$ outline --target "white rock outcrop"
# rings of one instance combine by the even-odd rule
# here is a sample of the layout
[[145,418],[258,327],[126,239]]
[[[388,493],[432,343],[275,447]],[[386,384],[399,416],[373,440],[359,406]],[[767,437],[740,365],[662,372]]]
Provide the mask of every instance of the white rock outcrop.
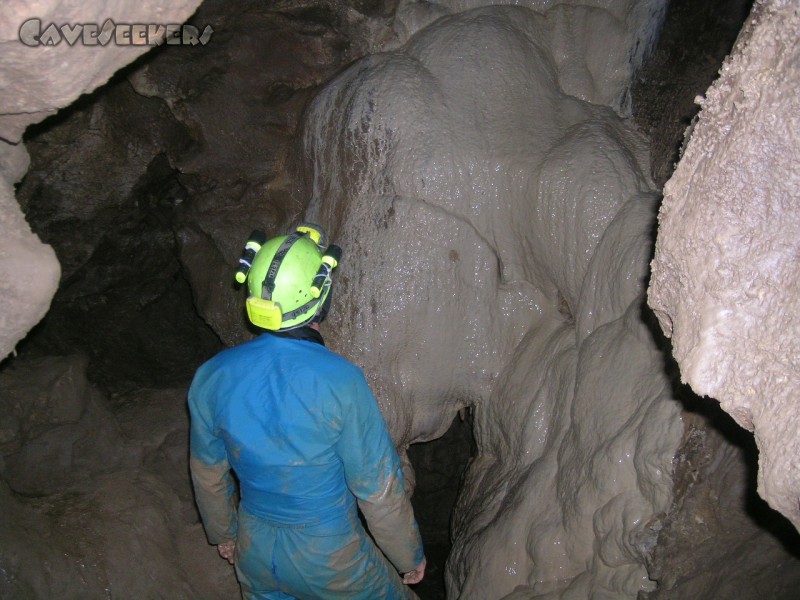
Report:
[[649,298],[665,332],[672,337],[674,355],[681,367],[682,377],[698,394],[712,396],[743,427],[754,432],[760,453],[758,482],[759,494],[800,528],[800,236],[800,96],[796,93],[800,82],[800,6],[793,0],[767,0],[758,2],[731,56],[727,59],[716,82],[701,101],[703,107],[677,169],[666,186],[661,214]]

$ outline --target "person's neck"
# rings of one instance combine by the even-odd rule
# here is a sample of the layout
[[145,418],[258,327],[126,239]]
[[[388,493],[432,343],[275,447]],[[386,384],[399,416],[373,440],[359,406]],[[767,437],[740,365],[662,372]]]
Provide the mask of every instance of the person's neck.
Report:
[[316,343],[325,346],[324,340],[319,330],[319,323],[315,323],[294,329],[282,331],[270,331],[269,333],[278,337],[290,339],[294,339]]

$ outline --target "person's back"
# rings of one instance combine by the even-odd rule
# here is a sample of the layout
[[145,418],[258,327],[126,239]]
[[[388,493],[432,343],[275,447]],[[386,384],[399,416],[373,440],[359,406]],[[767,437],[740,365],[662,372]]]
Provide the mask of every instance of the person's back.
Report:
[[[425,573],[421,541],[403,485],[400,463],[379,410],[360,369],[325,348],[313,320],[274,334],[267,333],[245,344],[222,352],[198,369],[188,397],[192,417],[191,466],[197,501],[209,540],[227,558],[236,540],[236,570],[246,598],[402,598],[414,596],[365,533],[357,516],[356,499],[378,544],[399,571],[413,574],[405,579],[413,583]],[[238,477],[241,500],[237,511],[231,467]],[[311,306],[306,309],[319,319],[319,307]]]

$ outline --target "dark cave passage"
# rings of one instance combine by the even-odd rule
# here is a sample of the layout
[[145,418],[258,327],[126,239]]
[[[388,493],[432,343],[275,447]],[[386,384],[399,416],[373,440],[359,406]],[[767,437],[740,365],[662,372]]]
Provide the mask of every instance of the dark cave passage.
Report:
[[740,30],[752,7],[753,0],[710,0],[697,3],[690,0],[670,0],[664,24],[654,53],[646,62],[634,82],[632,89],[634,118],[650,140],[653,179],[660,187],[668,180],[679,158],[680,149],[687,129],[700,108],[695,101],[698,96],[702,95],[716,78],[723,61],[732,48]]
[[466,410],[464,417],[456,417],[448,430],[441,438],[425,443],[412,445],[407,452],[416,473],[416,486],[412,502],[425,545],[428,562],[426,578],[414,589],[422,600],[441,600],[445,598],[444,568],[450,549],[450,521],[465,468],[475,452],[471,415]]

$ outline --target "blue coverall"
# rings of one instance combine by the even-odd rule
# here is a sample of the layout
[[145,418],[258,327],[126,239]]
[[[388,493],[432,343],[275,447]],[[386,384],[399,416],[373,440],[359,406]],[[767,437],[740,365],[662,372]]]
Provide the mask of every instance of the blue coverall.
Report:
[[[191,419],[190,462],[196,498],[209,542],[213,545],[236,539],[236,569],[245,599],[340,598],[372,600],[378,598],[417,598],[397,574],[414,570],[424,558],[421,539],[404,486],[399,458],[376,402],[360,369],[316,342],[264,334],[250,342],[221,352],[198,369],[188,394]],[[356,512],[359,505],[373,537],[394,567],[387,561],[364,530]],[[237,506],[232,469],[238,479],[240,500]]]

